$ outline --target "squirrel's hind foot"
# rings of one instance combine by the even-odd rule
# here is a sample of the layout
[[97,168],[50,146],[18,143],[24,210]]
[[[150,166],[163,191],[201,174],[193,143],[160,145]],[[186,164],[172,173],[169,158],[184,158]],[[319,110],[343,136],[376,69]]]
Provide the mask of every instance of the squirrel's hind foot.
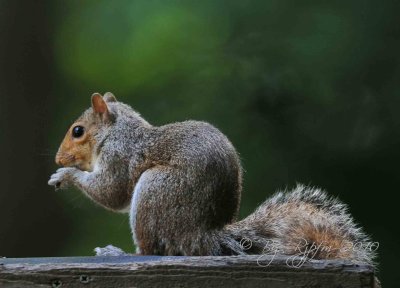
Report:
[[94,250],[96,254],[96,256],[126,256],[131,255],[125,252],[121,249],[112,245],[108,245],[105,247],[96,247]]

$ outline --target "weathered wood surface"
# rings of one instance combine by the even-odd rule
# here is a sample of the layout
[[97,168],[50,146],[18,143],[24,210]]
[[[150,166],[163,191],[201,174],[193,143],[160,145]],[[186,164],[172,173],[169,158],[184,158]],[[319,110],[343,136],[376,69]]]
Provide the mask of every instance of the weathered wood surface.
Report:
[[250,256],[212,257],[172,257],[150,256],[122,256],[120,257],[77,257],[55,258],[16,258],[0,259],[0,287],[128,287],[231,287],[269,287],[273,288],[290,287],[323,287],[328,288],[373,287],[374,277],[373,267],[366,265],[333,260],[327,261],[309,260],[296,269],[286,257],[275,257],[270,265],[266,266],[271,259],[270,257]]

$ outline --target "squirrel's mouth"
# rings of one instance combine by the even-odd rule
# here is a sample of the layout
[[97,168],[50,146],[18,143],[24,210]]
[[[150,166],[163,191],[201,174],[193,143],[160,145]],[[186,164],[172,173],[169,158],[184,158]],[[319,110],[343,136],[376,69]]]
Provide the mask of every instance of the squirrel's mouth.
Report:
[[77,164],[71,165],[71,167],[74,167],[82,171],[86,171],[89,172],[93,171],[92,167],[91,167],[90,163],[86,164],[79,163]]
[[68,153],[62,152],[56,153],[56,157],[55,161],[57,165],[64,167],[74,167],[80,170],[85,171],[89,171],[87,172],[93,171],[92,162],[93,161],[85,161],[85,159],[81,159],[80,157],[77,157]]

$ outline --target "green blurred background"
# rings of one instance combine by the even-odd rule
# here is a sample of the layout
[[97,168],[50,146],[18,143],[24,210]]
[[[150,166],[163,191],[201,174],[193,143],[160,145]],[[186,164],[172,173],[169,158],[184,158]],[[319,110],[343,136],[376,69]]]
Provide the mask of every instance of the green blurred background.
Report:
[[55,169],[54,155],[68,127],[79,114],[90,105],[90,95],[94,92],[112,91],[118,99],[131,105],[154,125],[189,119],[205,120],[220,128],[232,141],[240,153],[245,170],[241,217],[246,216],[275,190],[293,187],[298,182],[322,187],[349,204],[351,213],[379,245],[379,275],[385,287],[394,287],[400,280],[396,267],[399,258],[397,229],[398,189],[397,183],[400,158],[400,91],[399,84],[400,44],[399,1],[354,0],[350,1],[245,1],[3,1],[0,5],[0,147],[2,158],[0,169],[0,255],[10,257],[91,255],[93,247],[111,244],[133,252],[128,215],[114,214],[96,206],[76,190],[57,192],[47,185],[48,178]]

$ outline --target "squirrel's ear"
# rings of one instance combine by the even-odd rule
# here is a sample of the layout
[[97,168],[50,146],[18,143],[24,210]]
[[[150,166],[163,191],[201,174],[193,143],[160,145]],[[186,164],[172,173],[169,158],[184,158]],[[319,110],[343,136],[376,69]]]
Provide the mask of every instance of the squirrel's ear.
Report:
[[104,101],[107,102],[117,102],[117,100],[115,96],[110,92],[106,92],[103,97]]
[[98,93],[94,93],[91,98],[92,106],[94,112],[100,115],[103,120],[109,120],[110,118],[110,113],[107,105],[102,96]]

